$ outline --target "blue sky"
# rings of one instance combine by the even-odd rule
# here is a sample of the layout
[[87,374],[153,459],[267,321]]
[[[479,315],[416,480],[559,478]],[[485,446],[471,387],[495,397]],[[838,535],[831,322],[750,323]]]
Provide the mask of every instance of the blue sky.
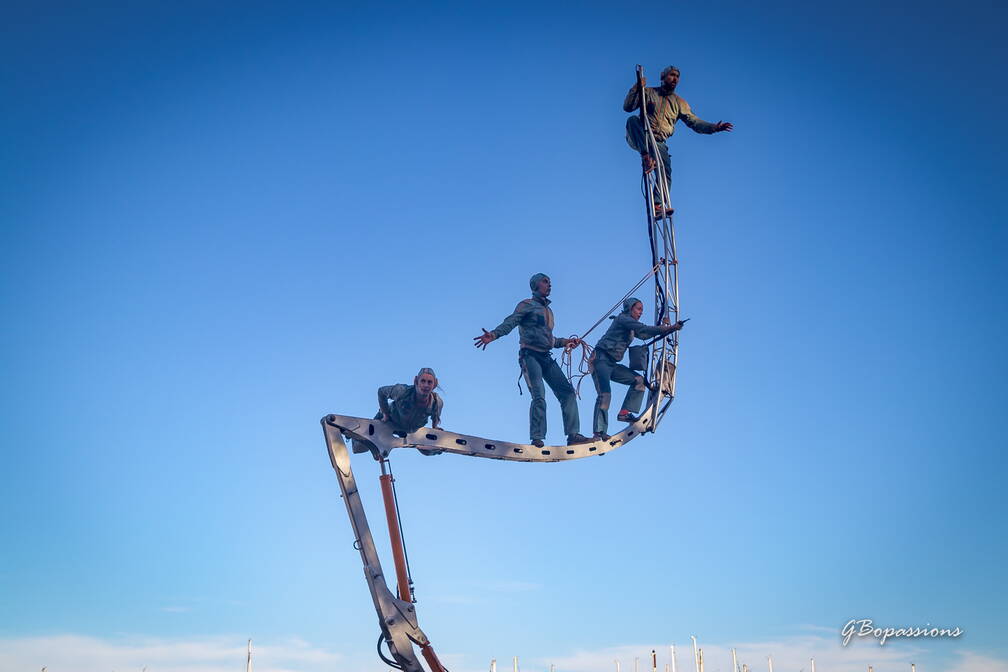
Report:
[[[0,276],[3,455],[0,585],[0,666],[108,668],[236,669],[249,636],[264,646],[259,669],[385,670],[373,654],[377,625],[317,421],[325,413],[372,415],[377,385],[407,381],[420,366],[434,366],[445,388],[445,427],[509,441],[527,437],[527,397],[516,394],[516,334],[477,352],[470,339],[508,314],[537,270],[552,275],[558,334],[581,333],[649,267],[636,157],[624,142],[621,102],[640,62],[652,80],[670,62],[683,70],[679,92],[703,119],[733,121],[736,132],[702,137],[681,126],[670,142],[684,311],[678,396],[660,431],[600,460],[544,466],[405,454],[393,458],[423,627],[454,672],[521,657],[525,669],[602,670],[696,635],[710,646],[707,669],[728,669],[722,652],[735,645],[803,662],[812,654],[824,669],[969,669],[1004,667],[1005,458],[1003,432],[1004,231],[1003,8],[983,3],[849,3],[829,8],[797,2],[765,5],[395,5],[168,3],[7,7],[0,27]],[[852,617],[897,627],[932,623],[962,627],[963,638],[842,649],[838,631]],[[359,457],[354,464],[375,529],[381,520],[375,464]],[[550,439],[560,441],[558,405],[548,396]],[[594,394],[586,382],[580,415],[587,431]]]

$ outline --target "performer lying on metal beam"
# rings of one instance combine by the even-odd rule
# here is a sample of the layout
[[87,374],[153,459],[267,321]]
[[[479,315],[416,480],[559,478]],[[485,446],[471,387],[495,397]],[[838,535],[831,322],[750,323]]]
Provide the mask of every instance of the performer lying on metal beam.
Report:
[[[428,419],[431,419],[433,429],[440,429],[441,415],[443,408],[443,399],[433,390],[440,385],[433,369],[424,366],[415,377],[413,384],[396,384],[380,387],[378,391],[378,399],[379,411],[375,418],[389,423],[395,431],[405,434],[413,432],[425,426]],[[372,444],[354,438],[353,449],[354,453],[376,452]],[[424,455],[435,455],[443,451],[421,449]]]

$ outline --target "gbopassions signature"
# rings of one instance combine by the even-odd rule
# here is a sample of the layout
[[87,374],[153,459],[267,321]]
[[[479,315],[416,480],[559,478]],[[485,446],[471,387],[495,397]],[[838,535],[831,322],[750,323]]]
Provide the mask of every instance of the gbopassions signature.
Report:
[[919,627],[877,627],[871,619],[851,619],[842,627],[842,645],[847,647],[852,637],[871,637],[877,639],[880,645],[884,645],[889,638],[918,638],[927,637],[932,638],[949,637],[956,638],[963,634],[963,630],[957,626],[949,628],[933,626],[929,623]]

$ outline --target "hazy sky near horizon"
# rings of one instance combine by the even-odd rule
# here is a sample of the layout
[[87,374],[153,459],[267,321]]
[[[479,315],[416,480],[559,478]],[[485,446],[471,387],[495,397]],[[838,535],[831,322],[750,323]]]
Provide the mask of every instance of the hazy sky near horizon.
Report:
[[[685,645],[692,633],[722,651],[739,643],[823,652],[837,670],[863,669],[863,651],[839,647],[840,627],[854,617],[896,627],[931,624],[963,627],[959,640],[889,642],[879,651],[878,672],[915,660],[920,671],[1005,666],[1006,465],[1004,431],[1005,242],[1003,88],[1005,7],[992,3],[720,3],[715,5],[216,3],[6,6],[0,22],[0,272],[3,474],[0,490],[0,638],[12,669],[61,646],[93,655],[96,668],[134,664],[112,649],[189,642],[207,658],[162,664],[170,669],[236,669],[214,652],[253,637],[281,654],[260,669],[385,670],[373,653],[378,627],[317,420],[325,414],[372,415],[378,385],[408,381],[420,366],[434,366],[445,388],[445,427],[492,438],[526,440],[528,397],[517,394],[516,333],[477,352],[471,338],[508,315],[538,270],[551,275],[558,335],[579,334],[649,269],[638,160],[623,139],[622,101],[640,62],[653,84],[668,63],[682,70],[679,92],[703,119],[733,121],[735,132],[703,137],[680,125],[670,142],[684,317],[678,396],[661,430],[601,459],[545,466],[406,453],[393,458],[422,626],[455,672],[484,669],[488,660],[565,661],[557,672],[592,672],[638,646]],[[376,464],[358,455],[353,464],[376,534],[382,528]],[[550,441],[562,442],[558,403],[547,393]],[[580,405],[582,430],[589,434],[594,393],[586,380]]]

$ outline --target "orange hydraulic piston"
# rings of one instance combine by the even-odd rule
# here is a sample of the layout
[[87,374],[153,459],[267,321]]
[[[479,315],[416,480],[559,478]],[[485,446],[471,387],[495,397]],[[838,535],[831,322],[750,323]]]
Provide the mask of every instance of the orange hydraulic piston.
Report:
[[409,584],[401,532],[399,527],[392,487],[392,474],[381,474],[380,480],[395,567],[399,594],[399,598],[407,602],[412,602]]
[[446,668],[442,665],[429,642],[421,647],[421,652],[433,672],[447,672]]

